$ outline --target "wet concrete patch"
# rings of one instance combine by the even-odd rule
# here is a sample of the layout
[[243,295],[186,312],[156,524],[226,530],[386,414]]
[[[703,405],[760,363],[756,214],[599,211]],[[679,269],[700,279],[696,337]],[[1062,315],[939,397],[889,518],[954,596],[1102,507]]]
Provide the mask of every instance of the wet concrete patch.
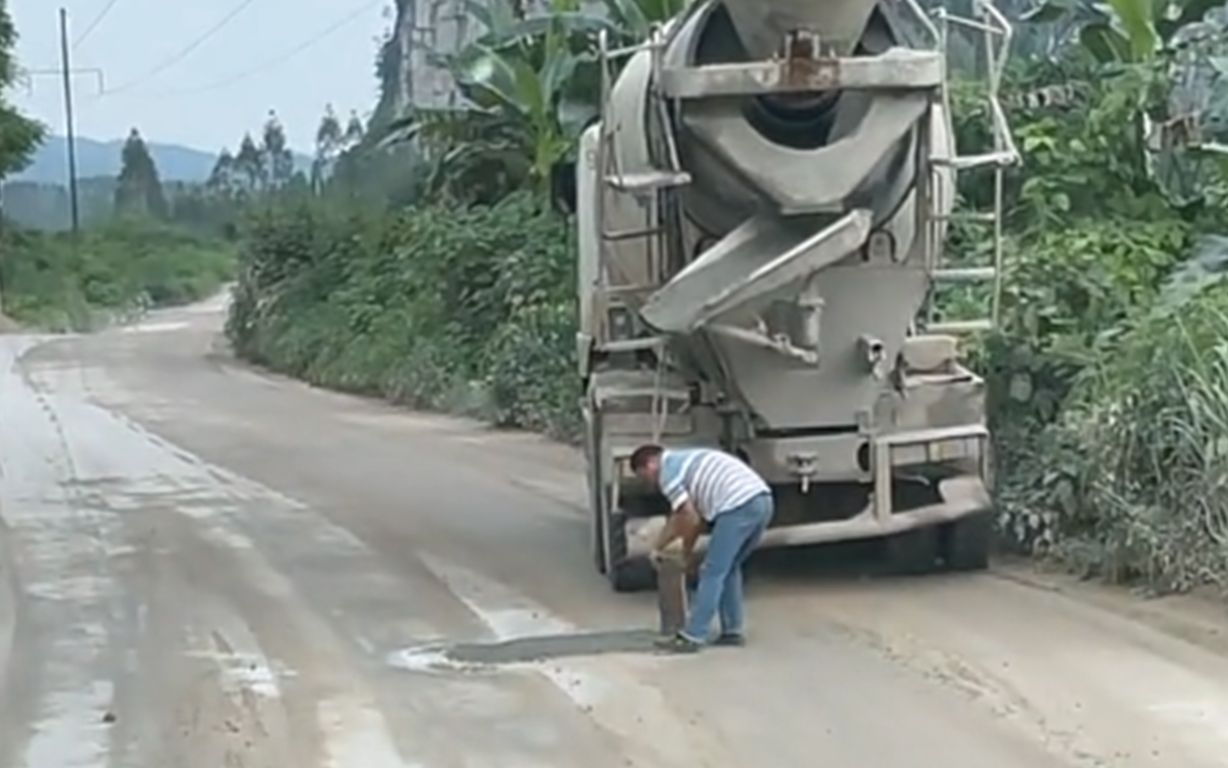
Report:
[[559,659],[616,654],[635,654],[654,652],[653,641],[659,636],[653,629],[630,630],[533,636],[488,643],[464,643],[424,646],[402,650],[391,655],[388,661],[393,666],[413,671],[458,672],[479,672],[501,668],[532,665]]

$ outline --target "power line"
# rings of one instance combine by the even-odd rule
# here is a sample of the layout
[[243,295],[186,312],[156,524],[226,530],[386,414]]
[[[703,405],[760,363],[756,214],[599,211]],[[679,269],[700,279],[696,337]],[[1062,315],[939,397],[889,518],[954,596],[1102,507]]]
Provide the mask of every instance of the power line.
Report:
[[74,49],[80,46],[89,36],[102,22],[120,0],[110,0],[104,8],[100,12],[87,26],[85,30],[76,40],[73,44]]
[[165,92],[160,96],[189,95],[218,90],[250,78],[281,64],[304,52],[357,19],[372,8],[382,4],[383,0],[372,0],[350,12],[316,34],[292,48],[260,64],[209,84],[193,88]]
[[108,94],[113,94],[124,91],[141,84],[155,77],[184,59],[224,28],[256,0],[243,0],[219,21],[177,53],[144,75],[110,90]]

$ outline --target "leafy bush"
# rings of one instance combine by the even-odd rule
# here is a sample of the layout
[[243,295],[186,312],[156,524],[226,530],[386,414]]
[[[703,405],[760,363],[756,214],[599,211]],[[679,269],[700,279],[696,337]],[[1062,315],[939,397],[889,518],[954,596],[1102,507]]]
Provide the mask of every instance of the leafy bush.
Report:
[[1116,580],[1141,579],[1159,589],[1183,589],[1207,582],[1228,587],[1228,286],[1216,282],[1183,304],[1148,313],[1113,343],[1075,385],[1061,419],[1046,429],[1038,443],[1044,450],[1031,456],[1027,467],[1036,484],[1025,493],[1016,487],[1003,496],[1004,510],[1017,524],[1016,534],[1040,550],[1054,552],[1089,572],[1098,572]]
[[1009,261],[1002,302],[1001,334],[992,339],[983,365],[996,399],[997,417],[1025,417],[1047,422],[1055,416],[1076,374],[1097,359],[1097,345],[1137,308],[1150,305],[1161,283],[1190,249],[1190,227],[1178,218],[1152,222],[1107,218],[1078,221],[1025,238]]
[[581,428],[578,404],[579,385],[575,364],[575,316],[568,304],[528,304],[516,311],[511,321],[504,325],[490,342],[487,381],[497,423],[527,427],[559,437],[577,436]]
[[416,406],[451,410],[486,417],[501,425],[528,427],[567,436],[573,432],[578,384],[574,368],[574,264],[564,223],[529,194],[514,194],[495,205],[470,208],[434,205],[383,218],[333,212],[310,204],[259,212],[250,223],[243,239],[240,280],[227,331],[239,355],[323,385],[379,396]]
[[84,232],[77,241],[67,234],[52,235],[16,232],[7,234],[0,246],[5,311],[16,319],[33,326],[55,331],[86,330],[107,318],[148,307],[187,303],[213,294],[230,275],[234,259],[227,246],[183,234],[176,230],[143,221],[118,221],[100,229]]
[[[986,375],[998,469],[999,524],[1006,541],[1026,551],[1055,556],[1083,571],[1118,579],[1140,579],[1157,588],[1183,588],[1200,581],[1223,581],[1223,539],[1190,494],[1205,498],[1213,471],[1189,450],[1174,473],[1155,471],[1160,455],[1172,457],[1184,424],[1196,421],[1184,397],[1215,403],[1210,364],[1200,358],[1215,349],[1211,310],[1222,300],[1222,288],[1163,287],[1185,271],[1200,234],[1224,228],[1226,212],[1206,206],[1175,206],[1147,170],[1141,117],[1155,82],[1148,70],[1126,68],[1107,76],[1104,71],[1036,71],[1015,79],[1016,88],[1060,84],[1072,74],[1086,76],[1073,103],[1018,109],[1013,116],[1024,165],[1007,176],[1006,268],[1000,330],[974,351],[975,365]],[[957,91],[958,128],[964,148],[985,151],[981,108]],[[987,253],[987,233],[963,225],[953,231],[953,245],[984,260]],[[993,188],[974,182],[963,190],[970,203],[987,206]],[[956,293],[945,308],[954,313],[969,298]],[[1190,300],[1190,319],[1170,308]],[[1204,419],[1201,438],[1210,434]]]

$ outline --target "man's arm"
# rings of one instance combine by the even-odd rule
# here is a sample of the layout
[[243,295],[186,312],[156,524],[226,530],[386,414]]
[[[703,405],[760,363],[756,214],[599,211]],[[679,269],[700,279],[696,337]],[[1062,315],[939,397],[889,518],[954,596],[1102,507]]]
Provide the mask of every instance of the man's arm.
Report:
[[678,538],[682,537],[684,550],[689,554],[699,533],[699,515],[685,485],[686,465],[673,464],[666,462],[662,468],[661,487],[662,492],[670,504],[671,511],[666,522],[657,539],[655,551],[661,552]]
[[698,538],[704,529],[703,521],[698,511],[691,502],[687,502],[678,512],[683,515],[682,531],[681,535],[684,563],[690,563],[693,551]]
[[699,514],[688,497],[672,511],[658,538],[655,549],[661,552],[676,539],[681,538],[685,557],[689,557],[701,530]]

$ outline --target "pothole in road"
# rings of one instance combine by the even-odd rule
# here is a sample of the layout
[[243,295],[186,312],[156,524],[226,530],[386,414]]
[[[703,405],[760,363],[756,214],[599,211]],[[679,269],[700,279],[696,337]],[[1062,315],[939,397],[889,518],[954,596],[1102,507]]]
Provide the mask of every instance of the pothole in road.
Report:
[[421,646],[402,650],[389,655],[388,662],[391,666],[418,672],[461,672],[476,673],[510,667],[527,666],[558,659],[601,655],[650,653],[654,651],[653,642],[658,636],[654,630],[633,630],[534,636],[495,642]]

